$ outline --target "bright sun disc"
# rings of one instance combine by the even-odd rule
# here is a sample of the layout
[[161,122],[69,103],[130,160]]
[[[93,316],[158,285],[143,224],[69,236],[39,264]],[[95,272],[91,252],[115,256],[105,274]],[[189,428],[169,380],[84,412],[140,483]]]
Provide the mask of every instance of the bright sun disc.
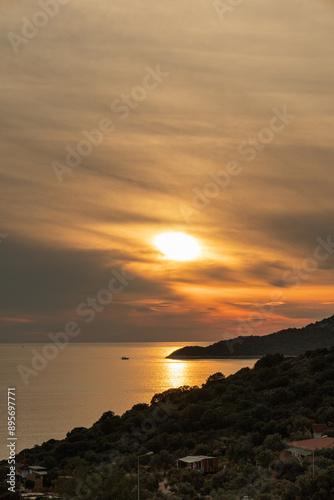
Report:
[[157,236],[154,241],[155,244],[158,248],[167,258],[178,261],[194,260],[199,256],[200,252],[200,247],[197,241],[192,237],[184,233],[180,232],[172,232],[168,233],[164,233]]

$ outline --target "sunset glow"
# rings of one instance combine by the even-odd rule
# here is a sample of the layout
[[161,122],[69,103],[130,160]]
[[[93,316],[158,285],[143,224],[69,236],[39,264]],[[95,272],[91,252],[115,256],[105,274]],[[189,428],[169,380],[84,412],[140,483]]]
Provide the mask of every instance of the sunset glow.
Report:
[[192,237],[184,233],[176,232],[172,232],[170,233],[164,233],[157,236],[154,241],[155,244],[158,248],[167,258],[172,260],[181,261],[194,260],[199,256],[200,252],[200,247],[197,241]]
[[[4,341],[48,341],[48,332],[62,332],[68,321],[77,321],[83,332],[74,341],[175,341],[216,340],[243,332],[261,335],[292,326],[302,326],[331,315],[333,256],[331,252],[334,212],[332,162],[334,7],[330,0],[310,0],[304,3],[259,0],[226,7],[224,2],[162,2],[109,0],[58,2],[59,12],[45,27],[33,26],[46,16],[34,1],[3,0],[1,13],[4,35],[0,48],[3,71],[2,116],[2,169],[0,202],[4,215],[0,231],[0,264],[4,292],[1,305]],[[107,287],[114,271],[136,277]],[[262,313],[262,321],[252,321]]]

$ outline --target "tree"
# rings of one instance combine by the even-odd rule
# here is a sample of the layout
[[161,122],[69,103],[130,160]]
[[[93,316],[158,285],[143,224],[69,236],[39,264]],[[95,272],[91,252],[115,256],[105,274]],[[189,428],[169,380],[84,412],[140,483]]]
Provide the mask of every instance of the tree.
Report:
[[275,457],[271,450],[263,446],[259,446],[255,451],[255,455],[256,461],[261,467],[267,467],[274,461]]
[[233,443],[232,444],[228,451],[228,457],[235,462],[244,461],[250,459],[252,459],[254,454],[252,448],[252,444],[251,435],[242,436]]
[[221,381],[226,378],[225,377],[224,374],[221,373],[221,372],[217,372],[214,374],[209,376],[207,380],[205,385],[211,385],[209,384],[215,383]]
[[282,440],[282,436],[280,434],[276,433],[267,436],[264,441],[264,447],[268,448],[272,451],[282,451],[285,447],[285,446]]
[[266,355],[257,361],[254,366],[255,369],[268,368],[275,366],[279,364],[284,360],[284,356],[281,354],[278,353],[274,354],[270,354]]
[[163,469],[164,473],[165,477],[167,473],[167,470],[173,466],[175,466],[175,459],[173,455],[167,451],[163,449],[160,453],[156,454],[152,457],[151,462],[152,466],[159,470]]

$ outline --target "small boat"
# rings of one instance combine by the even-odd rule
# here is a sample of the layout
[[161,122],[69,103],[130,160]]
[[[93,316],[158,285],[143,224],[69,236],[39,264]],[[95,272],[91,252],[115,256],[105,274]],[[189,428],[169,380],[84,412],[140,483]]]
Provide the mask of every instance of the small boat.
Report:
[[128,357],[123,357],[120,359],[124,360],[128,360],[130,358]]

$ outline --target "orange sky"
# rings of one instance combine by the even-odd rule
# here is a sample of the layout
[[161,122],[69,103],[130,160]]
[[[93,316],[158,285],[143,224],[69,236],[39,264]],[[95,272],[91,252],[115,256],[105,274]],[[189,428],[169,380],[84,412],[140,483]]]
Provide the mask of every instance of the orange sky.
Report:
[[[77,321],[82,331],[77,341],[219,340],[241,334],[264,334],[289,326],[300,326],[333,314],[332,288],[334,259],[331,246],[333,231],[333,85],[334,9],[330,1],[246,0],[219,17],[219,2],[136,0],[71,0],[48,11],[35,2],[1,0],[0,5],[2,78],[0,127],[2,132],[1,203],[2,213],[0,251],[1,281],[1,340],[8,341],[45,340],[49,332],[61,332],[68,320]],[[198,240],[203,251],[196,261],[178,262],[166,259],[152,243],[157,234],[184,231]],[[120,293],[113,293],[112,304],[104,304],[88,324],[88,315],[78,316],[78,307],[107,288],[114,269],[134,276]]]

